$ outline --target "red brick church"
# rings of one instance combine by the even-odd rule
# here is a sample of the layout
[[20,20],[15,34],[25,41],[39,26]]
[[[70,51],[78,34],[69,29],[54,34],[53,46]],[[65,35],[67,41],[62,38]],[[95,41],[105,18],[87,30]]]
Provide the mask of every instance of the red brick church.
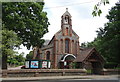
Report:
[[[99,69],[103,68],[104,59],[103,58],[96,50],[95,48],[90,48],[84,49],[80,48],[79,40],[79,36],[73,31],[72,26],[73,28],[72,23],[72,17],[70,13],[69,14],[68,9],[66,9],[66,11],[61,17],[61,28],[56,34],[55,33],[53,37],[49,42],[49,43],[40,49],[38,50],[40,50],[39,55],[40,59],[49,60],[51,61],[51,68],[59,68],[63,69],[68,68],[68,69],[72,68],[71,65],[71,63],[75,62],[77,63],[77,67],[76,68],[94,69],[100,68]],[[36,56],[35,52],[36,48],[34,48],[34,59]]]

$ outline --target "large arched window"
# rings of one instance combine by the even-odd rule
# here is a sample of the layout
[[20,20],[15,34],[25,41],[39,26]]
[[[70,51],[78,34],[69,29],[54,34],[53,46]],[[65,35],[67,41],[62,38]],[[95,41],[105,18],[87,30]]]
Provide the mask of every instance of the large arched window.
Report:
[[69,53],[69,39],[66,39],[65,42],[65,53]]
[[46,54],[46,60],[50,60],[50,51],[47,51]]

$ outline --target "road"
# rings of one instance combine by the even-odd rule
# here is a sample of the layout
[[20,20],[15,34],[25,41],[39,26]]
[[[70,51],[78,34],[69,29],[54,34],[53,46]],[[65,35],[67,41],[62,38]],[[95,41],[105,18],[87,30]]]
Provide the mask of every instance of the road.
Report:
[[50,77],[52,76],[42,77],[15,77],[9,78],[11,77],[5,78],[0,78],[4,81],[1,82],[120,82],[120,76],[116,75],[101,75],[103,76],[99,75],[89,75],[91,76],[87,75],[89,76],[56,76]]
[[4,82],[119,82],[119,80],[117,79],[111,79],[105,80],[107,79],[102,79],[98,80],[97,78],[97,80],[93,79],[60,79],[56,80],[23,80],[19,81],[21,80],[17,81],[13,80],[7,81],[1,81]]

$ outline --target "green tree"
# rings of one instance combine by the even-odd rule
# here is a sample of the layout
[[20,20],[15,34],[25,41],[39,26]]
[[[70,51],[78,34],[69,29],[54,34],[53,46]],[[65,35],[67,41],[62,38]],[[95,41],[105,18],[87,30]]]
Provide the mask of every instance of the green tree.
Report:
[[119,51],[120,45],[120,26],[119,28],[120,24],[120,4],[118,5],[117,5],[110,9],[112,10],[109,11],[109,15],[107,15],[107,20],[108,18],[109,22],[105,24],[104,33],[103,35],[102,33],[103,38],[102,39],[103,44],[104,44],[103,48],[107,50],[103,52],[107,55],[104,56],[107,56],[108,59],[106,60],[111,61],[111,59],[114,63],[115,62],[119,64],[120,63],[119,59],[120,57],[119,53],[120,55],[120,49]]
[[23,57],[24,55],[23,51],[21,54],[17,55],[16,56],[15,58],[18,62],[22,62],[21,63],[25,61],[25,58]]
[[43,10],[44,2],[13,2],[7,3],[9,2],[5,3],[6,2],[2,3],[2,22],[5,26],[6,29],[13,30],[18,36],[22,41],[22,44],[28,48],[29,50],[31,46],[36,46],[41,47],[41,46],[44,41],[45,40],[41,39],[42,38],[44,34],[48,32],[48,26],[49,24],[47,16],[46,17],[47,13],[43,11],[41,10]]
[[[32,47],[38,46],[36,47],[41,47],[44,42],[43,38],[42,40],[41,38],[42,38],[44,34],[48,32],[48,26],[49,24],[48,19],[46,15],[47,15],[47,13],[43,11],[44,2],[6,2],[8,3],[3,2],[2,5],[2,23],[6,29],[11,30],[15,32],[22,42],[22,44],[28,48],[29,50],[31,46]],[[5,57],[3,53],[3,58]],[[5,62],[4,60],[3,63]]]
[[0,31],[2,34],[2,40],[1,38],[2,42],[1,40],[2,43],[0,47],[0,50],[2,50],[2,69],[7,69],[7,56],[10,56],[16,53],[14,50],[14,49],[20,45],[20,41],[16,34],[17,33],[15,33],[12,31],[10,31],[6,29]]
[[104,56],[107,62],[111,62],[111,64],[119,64],[120,62],[119,60],[120,56],[120,49],[119,51],[120,47],[120,26],[119,28],[120,24],[120,4],[116,4],[116,6],[112,7],[110,11],[109,10],[109,14],[105,17],[109,20],[105,25],[104,28],[99,28],[99,30],[97,32],[97,37],[94,41],[90,43],[92,45],[90,46],[95,46],[99,52],[100,54]]
[[33,51],[30,51],[29,54],[26,55],[26,59],[33,59]]
[[100,16],[102,12],[102,9],[101,11],[100,7],[103,3],[104,5],[109,4],[109,0],[102,0],[98,1],[98,2],[94,7],[92,14],[94,16]]
[[7,63],[11,66],[19,66],[24,64],[25,60],[24,56],[23,58],[24,53],[22,53],[18,55],[15,54],[11,56],[8,56]]

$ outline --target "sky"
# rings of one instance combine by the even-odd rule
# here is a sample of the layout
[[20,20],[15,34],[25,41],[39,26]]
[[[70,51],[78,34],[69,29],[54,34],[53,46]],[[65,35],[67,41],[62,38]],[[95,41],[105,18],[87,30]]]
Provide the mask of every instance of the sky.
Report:
[[[47,12],[47,16],[49,20],[50,24],[48,28],[49,32],[45,34],[43,38],[49,40],[51,40],[55,33],[59,31],[61,28],[61,16],[65,13],[66,9],[67,8],[68,8],[68,12],[71,14],[72,18],[72,28],[77,34],[80,38],[79,39],[80,44],[84,42],[90,42],[94,40],[94,39],[97,35],[96,30],[98,30],[98,28],[103,27],[105,26],[103,25],[109,21],[104,17],[108,14],[108,12],[111,8],[112,7],[114,6],[117,1],[118,3],[118,0],[109,0],[110,4],[104,6],[103,4],[100,8],[102,11],[102,13],[100,17],[99,16],[95,17],[93,17],[92,12],[94,8],[94,5],[98,3],[101,0],[43,0],[45,1],[45,5],[43,11]],[[25,55],[29,53],[30,50],[27,50],[26,47],[21,46],[22,50],[21,48],[18,52],[20,53],[23,52],[25,53]]]

